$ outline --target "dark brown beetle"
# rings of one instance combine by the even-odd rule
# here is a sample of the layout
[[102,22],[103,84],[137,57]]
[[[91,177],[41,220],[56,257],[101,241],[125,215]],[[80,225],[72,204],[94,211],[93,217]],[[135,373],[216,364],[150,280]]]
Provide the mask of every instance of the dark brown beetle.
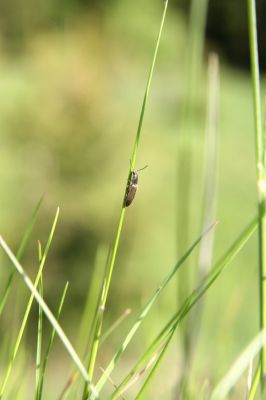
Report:
[[138,170],[133,170],[131,173],[130,179],[128,184],[125,196],[124,202],[124,206],[127,207],[131,204],[134,199],[135,195],[137,191],[138,185],[138,172],[141,170],[145,169],[147,166],[146,164],[146,166]]

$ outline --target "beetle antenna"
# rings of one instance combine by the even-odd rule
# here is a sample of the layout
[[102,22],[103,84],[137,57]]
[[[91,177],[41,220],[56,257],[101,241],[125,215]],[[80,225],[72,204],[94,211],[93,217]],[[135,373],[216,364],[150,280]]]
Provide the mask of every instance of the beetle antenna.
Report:
[[137,170],[137,172],[138,172],[147,168],[149,166],[147,165],[142,168]]

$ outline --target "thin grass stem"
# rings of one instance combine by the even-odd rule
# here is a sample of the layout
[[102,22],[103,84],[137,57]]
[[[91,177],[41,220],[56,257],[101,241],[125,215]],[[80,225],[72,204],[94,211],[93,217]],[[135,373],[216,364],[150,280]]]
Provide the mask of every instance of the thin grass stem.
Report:
[[[33,213],[20,244],[19,248],[16,254],[17,259],[19,260],[23,257],[25,250],[33,229],[38,216],[43,199],[43,197],[41,197]],[[2,313],[8,298],[9,294],[11,288],[15,273],[15,270],[12,270],[9,275],[0,303],[0,317]]]
[[[36,374],[35,395],[35,400],[38,400],[38,395],[41,377],[41,358],[42,346],[43,324],[43,313],[41,307],[39,306],[38,318],[37,339],[36,363],[36,369],[35,376]],[[39,266],[41,265],[42,255],[42,249],[40,241],[38,241],[38,262]],[[40,277],[39,288],[40,294],[43,298],[43,284],[42,273]]]
[[[248,21],[249,29],[250,53],[252,76],[253,96],[255,123],[255,138],[256,144],[255,148],[256,158],[257,180],[258,206],[259,228],[258,232],[259,252],[259,312],[260,330],[264,330],[266,326],[266,259],[266,228],[265,205],[266,194],[265,191],[266,186],[265,173],[265,160],[264,156],[265,148],[262,125],[262,110],[260,90],[259,58],[258,53],[257,25],[256,20],[256,0],[247,0],[248,8]],[[266,348],[264,344],[261,350],[260,354],[261,370],[261,383],[263,384],[266,368]]]
[[[44,358],[43,364],[41,368],[39,385],[38,388],[38,395],[37,400],[41,400],[42,398],[43,389],[44,377],[50,353],[53,343],[56,331],[55,332],[55,328],[53,328],[50,336]],[[62,310],[66,295],[68,289],[69,283],[67,282],[64,288],[61,298],[59,306],[56,317],[57,320],[59,320]]]
[[[123,224],[125,215],[125,196],[124,194],[119,221],[110,263],[106,276],[106,280],[104,283],[104,291],[98,317],[91,353],[90,361],[88,367],[88,375],[92,380],[97,355],[99,344],[99,339],[101,335],[103,316],[111,282],[114,267],[119,243]],[[145,91],[137,131],[130,161],[130,165],[125,194],[135,165],[140,138],[146,107],[148,97],[151,85],[152,78],[157,57],[160,41],[165,20],[168,3],[168,0],[165,0],[163,13],[158,36],[151,66]],[[87,398],[88,391],[87,387],[84,387],[83,400]]]

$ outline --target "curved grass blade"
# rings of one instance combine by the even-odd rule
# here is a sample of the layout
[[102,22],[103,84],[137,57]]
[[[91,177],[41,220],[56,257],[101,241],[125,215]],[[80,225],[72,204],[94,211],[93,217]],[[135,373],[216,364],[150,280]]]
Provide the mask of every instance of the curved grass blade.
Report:
[[[21,342],[26,325],[31,308],[33,301],[34,297],[33,292],[29,299],[19,332],[14,347],[12,355],[10,360],[5,374],[0,386],[0,398],[2,398],[9,376],[12,369],[15,358]],[[49,236],[39,268],[35,281],[33,286],[35,291],[39,283],[48,252],[52,241],[57,222],[59,214],[59,208],[58,208],[55,216]],[[6,247],[10,253],[10,251],[2,238],[0,237],[1,246],[7,254]],[[26,277],[26,275],[22,269],[21,275],[25,278],[24,273]],[[12,256],[18,264],[18,261],[12,253]]]
[[199,236],[187,251],[178,261],[174,267],[162,282],[148,302],[141,313],[137,318],[133,326],[127,335],[121,346],[116,353],[105,370],[105,373],[100,379],[96,386],[99,391],[100,391],[113,370],[116,364],[125,350],[145,318],[150,310],[152,306],[164,288],[165,288],[175,275],[177,271],[186,260],[192,252],[202,239],[216,224],[215,223]]
[[[113,394],[111,398],[116,399],[119,394],[128,383],[135,375],[139,369],[147,362],[160,347],[165,340],[170,336],[173,337],[172,333],[173,329],[175,331],[178,325],[189,312],[193,306],[197,303],[209,288],[216,280],[225,268],[234,258],[242,248],[254,232],[257,226],[257,217],[246,228],[227,251],[221,259],[217,262],[213,268],[203,280],[201,284],[190,294],[181,307],[174,315],[166,325],[148,348],[143,354],[129,373],[124,379]],[[97,383],[96,387],[99,392],[101,388]]]
[[1,236],[0,237],[0,245],[9,258],[13,265],[17,271],[22,277],[25,283],[35,298],[42,308],[44,313],[54,328],[59,337],[74,363],[76,364],[80,372],[96,399],[99,399],[98,393],[96,389],[89,378],[85,368],[83,364],[75,350],[61,327],[57,321],[53,314],[36,289],[34,285],[25,271]]
[[[165,0],[164,5],[164,9],[158,36],[156,43],[154,54],[151,66],[145,91],[136,135],[135,140],[133,147],[129,170],[127,183],[125,193],[123,197],[122,207],[121,211],[115,240],[110,263],[107,273],[104,292],[101,305],[103,312],[104,311],[108,295],[117,252],[121,234],[124,219],[125,215],[125,197],[127,189],[135,164],[139,143],[147,101],[150,89],[153,73],[157,57],[160,42],[166,14],[168,4],[168,0]],[[92,379],[99,345],[99,339],[101,334],[103,315],[102,311],[99,315],[92,347],[90,361],[88,366],[88,370],[90,379]],[[87,387],[84,386],[83,399],[87,398],[88,391]]]
[[[40,373],[40,379],[37,391],[37,400],[41,400],[42,396],[43,388],[44,377],[50,352],[52,347],[55,335],[55,328],[53,328],[48,343],[46,352],[44,358],[43,364]],[[61,298],[59,306],[56,317],[57,320],[59,320],[62,310],[66,295],[69,284],[68,282],[67,282],[64,288]]]
[[[33,213],[29,223],[27,227],[21,242],[18,250],[16,254],[16,258],[20,261],[24,254],[26,246],[28,242],[34,226],[38,216],[39,212],[43,199],[43,197],[41,197]],[[3,293],[2,298],[0,302],[0,317],[2,313],[8,298],[10,290],[13,280],[15,274],[15,270],[12,270],[9,275],[6,286]]]

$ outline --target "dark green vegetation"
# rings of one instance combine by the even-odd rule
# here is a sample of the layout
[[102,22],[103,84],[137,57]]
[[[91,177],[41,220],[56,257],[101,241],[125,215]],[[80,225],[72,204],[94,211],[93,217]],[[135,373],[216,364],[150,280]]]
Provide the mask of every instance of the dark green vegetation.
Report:
[[[60,217],[44,270],[44,297],[56,315],[66,280],[70,283],[60,322],[81,356],[84,349],[84,332],[88,333],[89,321],[78,338],[77,327],[81,320],[88,289],[94,278],[95,303],[108,250],[113,241],[124,191],[142,98],[158,30],[162,7],[161,1],[117,1],[111,6],[93,11],[71,2],[64,14],[58,1],[58,19],[41,12],[43,24],[36,18],[36,27],[24,21],[16,38],[4,38],[1,45],[0,72],[1,191],[0,210],[1,233],[12,250],[16,251],[39,198],[45,195],[34,229],[21,262],[34,281],[38,268],[37,239],[45,246],[57,205],[61,206]],[[202,231],[204,153],[207,106],[207,54],[212,45],[207,44],[203,68],[196,83],[191,104],[191,118],[184,122],[183,105],[186,94],[188,33],[184,18],[170,5],[154,73],[135,168],[150,165],[139,176],[139,190],[133,203],[127,210],[110,290],[103,327],[104,333],[128,307],[133,313],[101,344],[95,372],[96,379],[102,374],[99,367],[106,367],[155,290],[177,261],[177,206],[182,210],[182,193],[177,191],[178,140],[184,128],[189,138],[192,167],[189,209],[190,220],[185,250],[189,248]],[[217,199],[214,262],[224,255],[256,213],[256,197],[252,87],[249,73],[231,68],[221,60]],[[258,332],[257,239],[253,236],[206,295],[201,324],[189,376],[191,399],[203,389],[207,379],[213,387],[225,373],[235,358]],[[117,385],[177,310],[176,282],[173,281],[159,297],[111,376]],[[34,364],[37,336],[38,308],[35,303],[8,386],[6,398],[15,398],[16,387],[21,387],[17,399],[29,398],[26,393],[34,393]],[[3,376],[24,314],[29,294],[16,275],[1,322],[1,372]],[[182,340],[175,340],[147,393],[146,398],[170,398],[175,389],[176,378],[182,375]],[[72,371],[72,364],[57,338],[51,354],[44,385],[44,398],[57,398]],[[188,274],[190,291],[196,287],[194,279],[198,255],[198,248],[181,269]],[[2,294],[11,268],[1,251],[1,288]],[[246,381],[245,375],[232,396],[237,399],[240,393],[245,393]],[[142,385],[138,382],[124,397],[133,399]],[[44,318],[44,346],[49,342],[50,326]],[[104,393],[111,393],[113,388],[108,382]],[[96,278],[92,275],[94,267],[98,270]],[[188,228],[179,224],[179,232]],[[179,287],[183,285],[183,278],[179,278]],[[9,24],[12,33],[17,31]]]

